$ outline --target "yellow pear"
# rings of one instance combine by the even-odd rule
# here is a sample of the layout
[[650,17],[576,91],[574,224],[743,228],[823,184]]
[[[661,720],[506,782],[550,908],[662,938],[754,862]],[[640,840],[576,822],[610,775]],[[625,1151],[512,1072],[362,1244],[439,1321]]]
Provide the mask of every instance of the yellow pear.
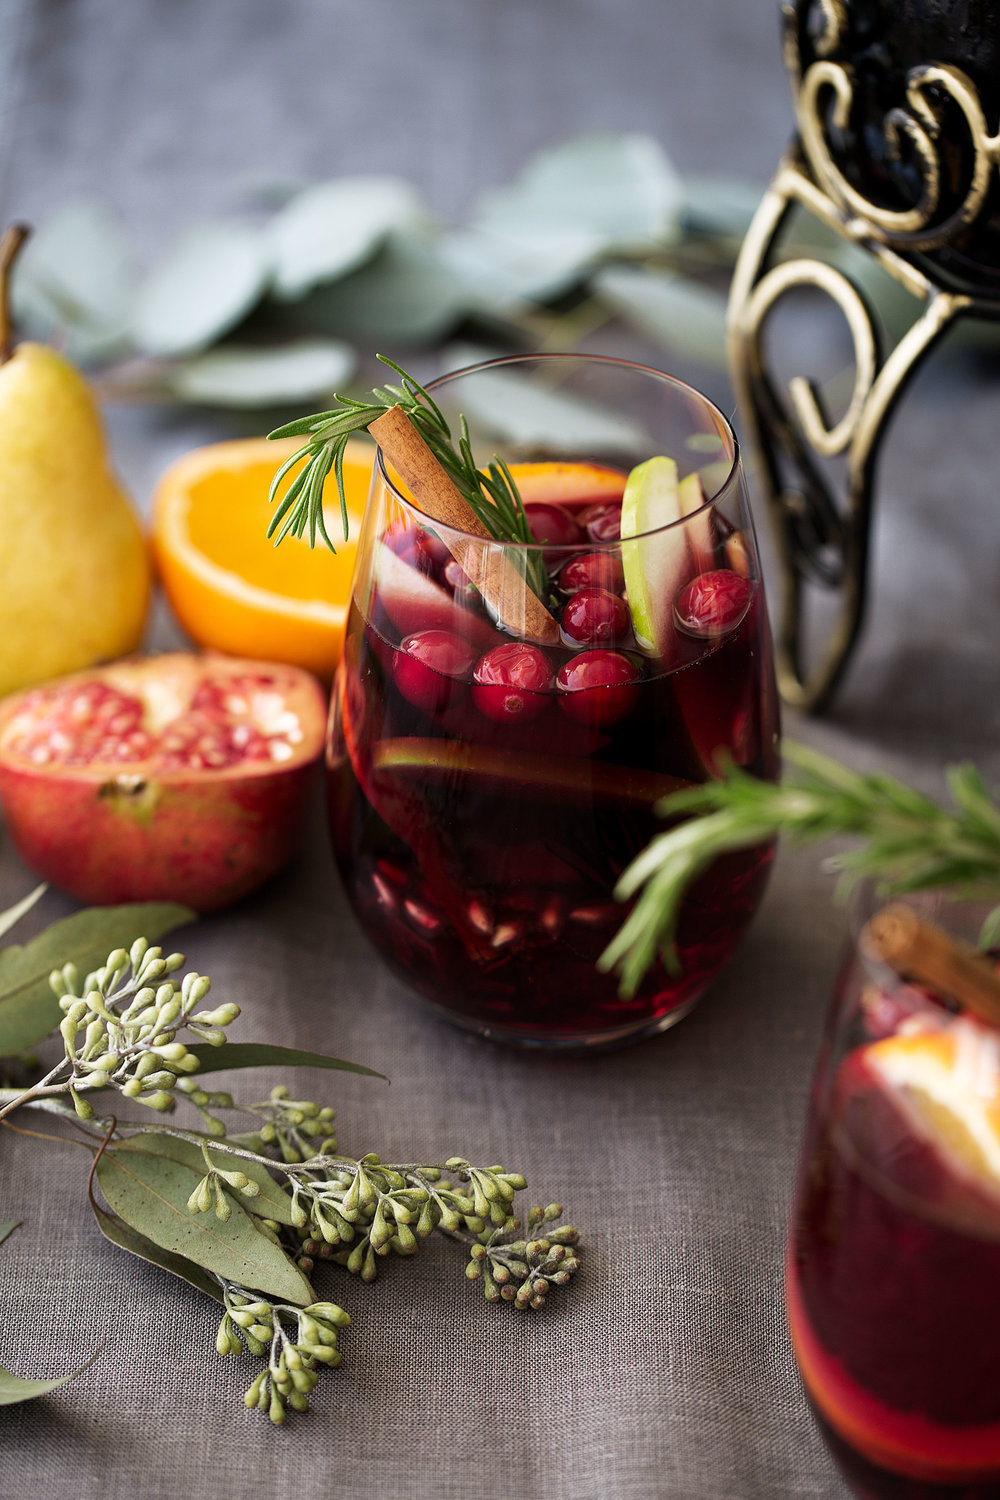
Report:
[[144,537],[130,503],[111,472],[102,421],[89,385],[66,359],[46,346],[25,342],[0,365],[0,695],[130,652],[140,643],[149,598],[150,568]]

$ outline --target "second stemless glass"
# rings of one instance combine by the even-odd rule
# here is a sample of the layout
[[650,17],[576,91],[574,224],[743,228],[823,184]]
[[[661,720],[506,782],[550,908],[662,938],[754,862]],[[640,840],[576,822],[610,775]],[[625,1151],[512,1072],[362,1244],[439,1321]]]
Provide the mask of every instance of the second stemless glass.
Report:
[[[645,367],[600,357],[552,356],[498,360],[450,375],[430,388],[457,435],[460,412],[469,420],[476,460],[485,465],[497,450],[511,464],[536,540],[530,545],[483,540],[442,525],[416,506],[379,453],[360,541],[343,659],[334,688],[327,761],[331,828],[337,862],[356,914],[388,964],[447,1018],[480,1033],[525,1045],[604,1046],[661,1030],[685,1013],[731,957],[761,899],[772,851],[763,847],[721,859],[689,892],[678,927],[678,971],[658,965],[635,995],[625,999],[596,962],[628,912],[612,894],[623,869],[664,826],[653,807],[666,792],[715,776],[726,757],[765,778],[777,775],[777,710],[762,584],[736,440],[720,411],[691,388]],[[620,538],[625,475],[636,463],[666,454],[676,461],[686,515]],[[531,606],[542,599],[560,628],[544,640],[531,628]],[[501,409],[528,430],[518,448],[495,437]]]
[[[806,1391],[833,1456],[856,1494],[864,1500],[1000,1500],[1000,1032],[871,961],[857,939],[877,903],[867,891],[855,911],[855,934],[837,988],[813,1093],[792,1224],[786,1278],[789,1328]],[[986,911],[923,896],[907,898],[921,913],[973,943]]]

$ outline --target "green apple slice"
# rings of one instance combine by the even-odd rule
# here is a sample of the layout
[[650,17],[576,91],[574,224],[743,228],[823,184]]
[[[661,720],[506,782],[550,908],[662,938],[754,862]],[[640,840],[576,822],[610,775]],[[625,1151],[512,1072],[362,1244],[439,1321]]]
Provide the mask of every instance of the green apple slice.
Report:
[[672,620],[673,602],[690,569],[689,553],[683,527],[672,527],[682,516],[676,461],[666,456],[655,456],[633,469],[627,480],[622,503],[621,524],[621,557],[633,631],[642,650],[666,661],[672,657],[674,633]]
[[[700,478],[695,472],[679,480],[675,460],[663,455],[651,458],[630,471],[623,496],[621,522],[621,553],[625,584],[635,637],[642,650],[669,665],[677,654],[673,617],[674,602],[680,590],[694,575],[711,567],[714,549],[710,513],[699,514],[706,502]],[[673,524],[690,517],[689,525]]]

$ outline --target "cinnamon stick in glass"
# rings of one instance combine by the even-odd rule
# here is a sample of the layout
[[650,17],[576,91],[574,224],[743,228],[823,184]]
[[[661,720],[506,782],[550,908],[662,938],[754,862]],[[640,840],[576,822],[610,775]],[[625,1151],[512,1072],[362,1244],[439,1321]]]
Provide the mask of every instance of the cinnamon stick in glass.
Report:
[[[515,635],[532,642],[553,644],[559,640],[559,626],[508,555],[507,544],[494,540],[469,503],[446,472],[401,407],[393,406],[367,428],[429,522],[439,522],[458,535],[442,537],[461,567],[483,597],[498,623]],[[468,540],[469,536],[483,539],[482,543]]]

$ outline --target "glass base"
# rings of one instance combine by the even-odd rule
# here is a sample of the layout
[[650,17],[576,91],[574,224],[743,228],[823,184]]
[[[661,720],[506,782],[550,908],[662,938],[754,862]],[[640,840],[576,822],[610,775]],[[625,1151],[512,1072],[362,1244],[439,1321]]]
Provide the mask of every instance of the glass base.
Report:
[[459,1029],[479,1036],[483,1039],[526,1050],[559,1053],[563,1055],[586,1055],[618,1049],[653,1037],[671,1028],[694,1008],[701,996],[696,994],[658,1017],[631,1023],[626,1026],[589,1033],[551,1032],[534,1034],[519,1027],[507,1027],[462,1016],[419,996],[421,1003],[438,1017]]

